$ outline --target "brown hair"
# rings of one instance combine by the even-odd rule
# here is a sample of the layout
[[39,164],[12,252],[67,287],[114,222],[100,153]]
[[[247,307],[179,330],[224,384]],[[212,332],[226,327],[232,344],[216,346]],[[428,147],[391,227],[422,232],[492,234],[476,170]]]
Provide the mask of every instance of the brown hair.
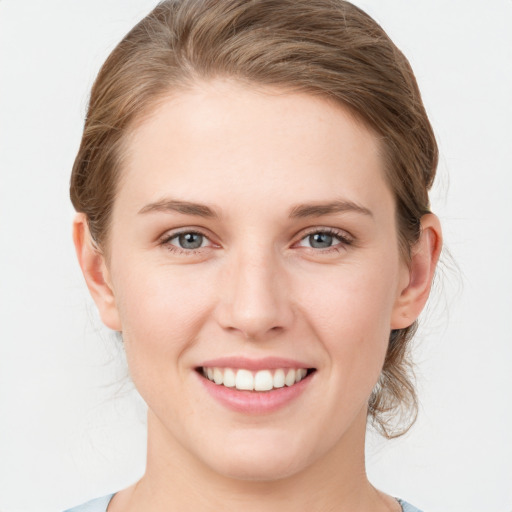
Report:
[[[380,140],[387,178],[396,200],[398,232],[401,250],[407,260],[410,249],[419,238],[421,217],[429,211],[428,191],[434,179],[438,157],[436,141],[424,108],[413,72],[406,58],[374,20],[354,5],[342,0],[165,0],[129,32],[106,60],[93,86],[82,140],[74,165],[71,180],[71,199],[76,210],[86,214],[93,239],[103,250],[107,244],[111,208],[115,198],[122,158],[122,145],[134,123],[172,91],[192,86],[197,81],[225,77],[248,83],[279,87],[321,95],[343,104],[376,133]],[[409,377],[410,369],[407,348],[417,323],[408,328],[392,331],[381,377],[369,400],[369,416],[386,437],[394,437],[407,431],[414,421],[417,410],[416,393]]]

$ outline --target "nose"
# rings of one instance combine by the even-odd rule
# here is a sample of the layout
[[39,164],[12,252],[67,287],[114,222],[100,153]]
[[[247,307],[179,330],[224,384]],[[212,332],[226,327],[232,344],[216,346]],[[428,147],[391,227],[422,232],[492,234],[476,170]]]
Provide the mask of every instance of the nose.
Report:
[[293,311],[285,269],[277,256],[273,254],[271,250],[264,250],[260,249],[241,253],[233,256],[226,264],[220,286],[220,298],[217,308],[217,319],[222,328],[231,332],[242,334],[245,338],[253,340],[261,340],[285,330],[289,327],[293,319]]

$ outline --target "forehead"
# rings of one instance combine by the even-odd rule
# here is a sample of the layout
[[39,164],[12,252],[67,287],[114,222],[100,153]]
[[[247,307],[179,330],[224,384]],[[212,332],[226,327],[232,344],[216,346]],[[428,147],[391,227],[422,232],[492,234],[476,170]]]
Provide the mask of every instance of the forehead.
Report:
[[360,203],[378,203],[391,198],[386,182],[377,137],[343,107],[326,99],[303,93],[293,93],[277,89],[259,89],[227,81],[218,81],[198,85],[160,101],[151,113],[134,128],[127,140],[117,203],[142,207],[149,201],[156,201],[169,194],[178,199],[217,204],[224,210],[235,204],[235,197],[254,209],[263,209],[273,205],[320,201],[338,196]]

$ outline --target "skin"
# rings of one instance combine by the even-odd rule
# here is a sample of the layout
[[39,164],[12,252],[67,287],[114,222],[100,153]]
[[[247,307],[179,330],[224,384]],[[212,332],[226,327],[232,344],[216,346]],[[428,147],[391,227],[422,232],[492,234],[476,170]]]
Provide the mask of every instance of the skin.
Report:
[[[422,218],[423,232],[410,261],[404,261],[399,251],[393,196],[385,180],[377,138],[342,107],[308,95],[277,90],[252,88],[228,81],[214,81],[166,99],[134,129],[127,141],[125,163],[113,211],[107,258],[91,244],[85,217],[79,213],[74,223],[74,238],[80,263],[105,325],[122,332],[131,375],[148,408],[148,456],[146,473],[137,484],[114,496],[108,511],[218,510],[319,511],[399,511],[398,502],[371,487],[365,474],[364,445],[368,399],[383,366],[390,330],[408,326],[417,318],[427,298],[441,245],[440,223],[433,214]],[[271,356],[297,359],[316,369],[301,396],[277,411],[257,416],[227,410],[206,392],[195,369],[208,359],[240,355],[253,359]],[[181,248],[176,232],[202,232],[202,247],[195,250]],[[328,212],[310,208],[304,216],[289,216],[300,205],[323,205],[344,202],[345,210]],[[214,216],[197,215],[200,211],[176,211],[177,200],[210,207]],[[330,230],[331,247],[313,247],[310,235]]]

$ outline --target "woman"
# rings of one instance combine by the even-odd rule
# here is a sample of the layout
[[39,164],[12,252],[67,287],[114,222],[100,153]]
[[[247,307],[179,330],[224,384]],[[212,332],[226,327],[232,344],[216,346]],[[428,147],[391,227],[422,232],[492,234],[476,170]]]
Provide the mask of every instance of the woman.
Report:
[[164,1],[126,36],[106,61],[93,87],[82,143],[72,172],[71,197],[77,212],[73,237],[83,274],[105,325],[121,333],[132,379],[148,406],[148,455],[145,475],[134,486],[79,507],[75,511],[251,510],[413,511],[417,509],[372,487],[365,473],[364,445],[367,422],[371,421],[389,438],[404,432],[414,419],[416,398],[408,376],[407,346],[426,301],[441,248],[441,230],[437,217],[430,212],[428,196],[437,165],[437,146],[409,63],[377,24],[357,7],[340,0],[221,0]]

